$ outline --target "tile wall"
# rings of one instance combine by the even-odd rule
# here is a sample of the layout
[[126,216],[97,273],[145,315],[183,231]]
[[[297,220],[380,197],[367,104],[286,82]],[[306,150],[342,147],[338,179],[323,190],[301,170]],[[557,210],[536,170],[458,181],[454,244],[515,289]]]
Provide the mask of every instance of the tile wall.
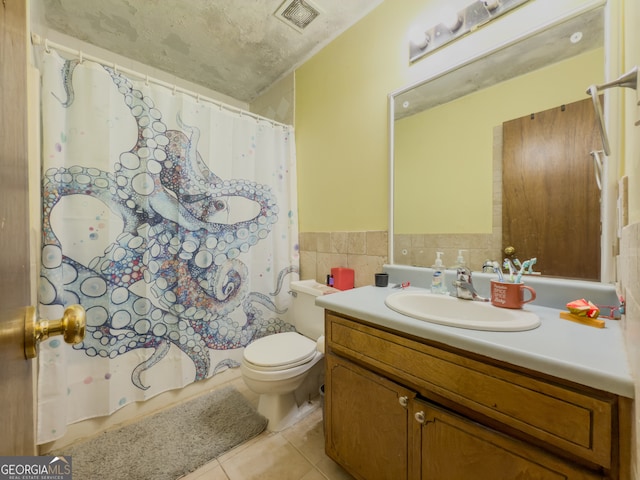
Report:
[[365,232],[303,232],[299,233],[300,257],[300,279],[313,279],[322,283],[326,283],[326,275],[330,273],[332,267],[345,267],[355,269],[355,287],[374,284],[374,273],[382,271],[382,266],[387,262],[388,254],[388,233],[384,231],[367,231]]
[[623,227],[620,248],[619,267],[620,293],[624,298],[626,303],[626,312],[624,318],[624,325],[627,355],[632,374],[636,380],[635,403],[635,418],[633,423],[632,462],[636,469],[631,478],[640,478],[640,474],[638,462],[640,462],[640,411],[640,385],[638,381],[640,377],[640,240],[640,222]]
[[428,267],[433,266],[437,251],[443,252],[442,260],[446,268],[455,265],[458,255],[458,250],[465,249],[464,255],[467,266],[474,271],[481,271],[483,263],[488,260],[501,262],[503,257],[501,253],[501,232],[494,234],[426,234],[394,235],[394,263],[406,265]]

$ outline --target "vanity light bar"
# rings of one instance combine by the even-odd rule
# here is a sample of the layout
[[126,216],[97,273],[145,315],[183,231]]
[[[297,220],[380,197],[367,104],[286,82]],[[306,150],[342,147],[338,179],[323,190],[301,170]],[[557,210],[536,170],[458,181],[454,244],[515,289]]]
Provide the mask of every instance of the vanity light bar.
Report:
[[461,10],[450,19],[443,19],[438,23],[425,31],[417,38],[412,39],[409,44],[409,61],[413,63],[449,43],[479,28],[492,20],[525,3],[530,0],[476,0]]

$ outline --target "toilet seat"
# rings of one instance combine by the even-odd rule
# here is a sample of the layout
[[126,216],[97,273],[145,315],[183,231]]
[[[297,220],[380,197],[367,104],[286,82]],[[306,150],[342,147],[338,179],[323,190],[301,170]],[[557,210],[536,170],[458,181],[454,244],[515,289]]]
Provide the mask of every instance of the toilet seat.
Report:
[[264,337],[257,340],[248,345],[244,351],[243,359],[252,369],[260,371],[278,371],[292,368],[309,362],[315,358],[317,353],[317,343],[302,335],[296,332],[285,332]]

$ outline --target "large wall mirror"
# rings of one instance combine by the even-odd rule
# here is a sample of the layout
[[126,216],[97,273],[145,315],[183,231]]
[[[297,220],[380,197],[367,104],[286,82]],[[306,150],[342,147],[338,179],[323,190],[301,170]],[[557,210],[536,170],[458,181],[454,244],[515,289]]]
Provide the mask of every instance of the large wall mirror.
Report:
[[[604,75],[604,7],[600,5],[540,30],[488,54],[390,94],[390,166],[391,170],[390,263],[431,267],[437,250],[443,252],[445,265],[453,266],[461,249],[468,265],[474,270],[480,270],[485,260],[501,261],[504,257],[502,214],[502,171],[503,123],[557,108],[564,112],[567,105],[590,99],[584,91],[590,84],[602,82]],[[583,216],[599,222],[598,204],[600,192],[594,179],[589,194],[596,198],[595,206]],[[568,239],[558,243],[558,249],[572,248]],[[577,277],[559,270],[553,272],[552,276]],[[586,218],[567,218],[567,222],[584,222]],[[599,256],[585,261],[600,262]],[[590,152],[585,150],[587,161],[591,161]],[[571,178],[567,178],[567,188],[571,188]],[[599,280],[585,275],[585,279]]]

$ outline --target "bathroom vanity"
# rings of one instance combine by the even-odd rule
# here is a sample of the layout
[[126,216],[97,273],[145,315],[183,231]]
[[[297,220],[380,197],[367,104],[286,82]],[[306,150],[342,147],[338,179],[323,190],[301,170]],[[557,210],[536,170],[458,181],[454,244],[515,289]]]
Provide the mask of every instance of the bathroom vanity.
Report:
[[633,382],[627,367],[619,321],[608,321],[604,330],[561,320],[557,308],[526,306],[540,316],[541,326],[525,332],[488,332],[437,325],[398,314],[385,307],[383,299],[397,289],[366,287],[318,298],[316,304],[325,308],[326,359],[325,388],[325,442],[327,454],[358,479],[488,479],[567,479],[630,478],[630,440]]

